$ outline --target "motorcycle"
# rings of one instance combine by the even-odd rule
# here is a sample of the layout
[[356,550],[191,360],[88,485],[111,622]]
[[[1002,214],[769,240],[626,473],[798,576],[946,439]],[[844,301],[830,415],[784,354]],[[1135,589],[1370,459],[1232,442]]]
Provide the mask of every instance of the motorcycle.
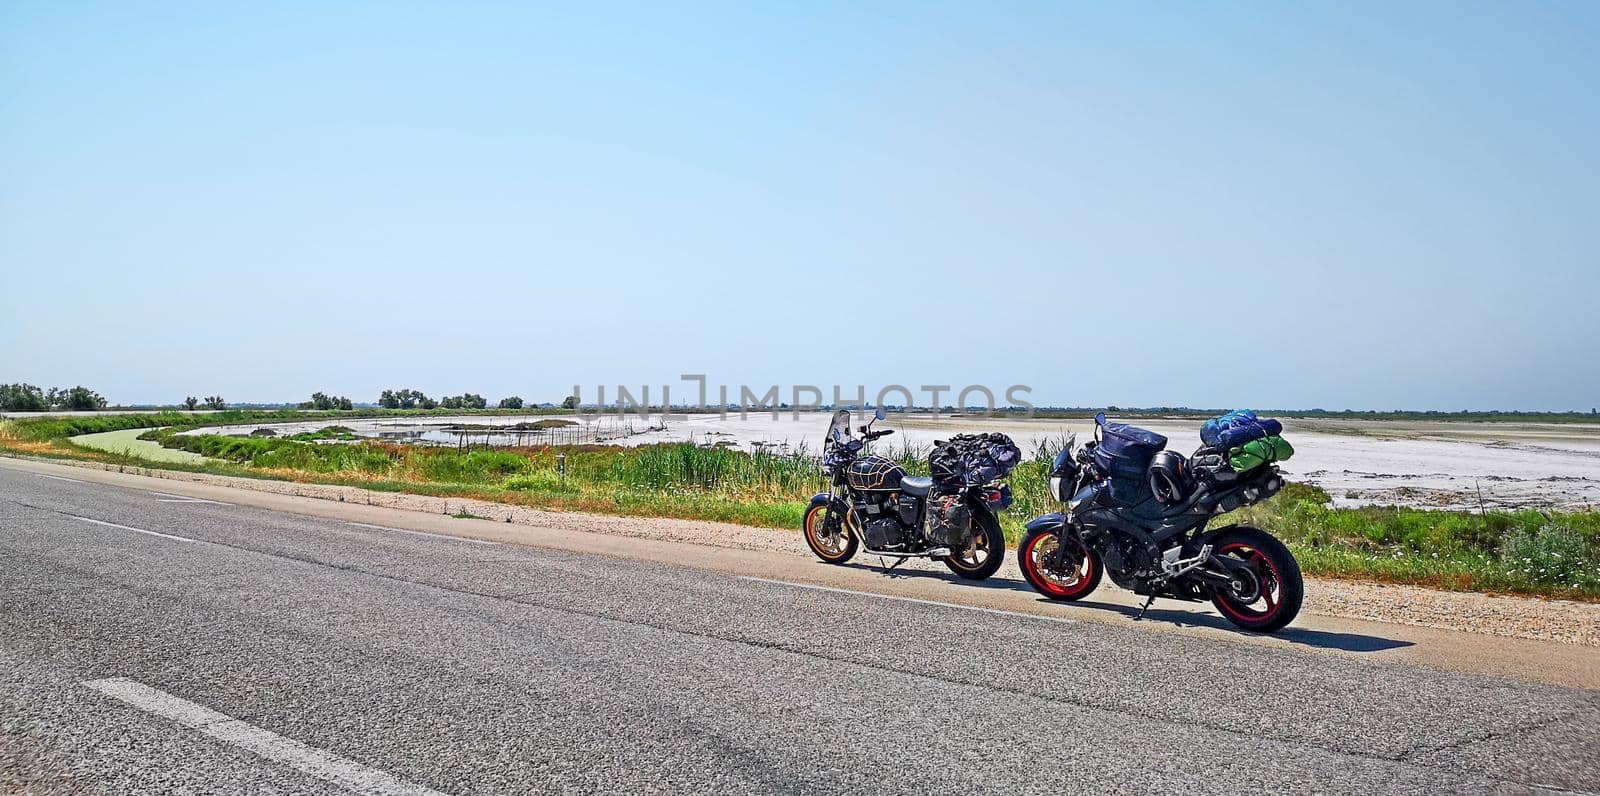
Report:
[[872,431],[872,424],[886,416],[879,408],[871,421],[859,427],[860,439],[850,435],[851,413],[847,410],[836,411],[825,438],[822,465],[831,482],[831,491],[813,496],[803,517],[803,531],[808,546],[824,563],[844,564],[863,548],[867,554],[895,560],[889,571],[912,558],[940,560],[960,578],[978,580],[991,576],[1003,563],[1006,547],[997,513],[1010,503],[1010,489],[997,481],[980,484],[964,484],[948,493],[935,489],[933,478],[911,476],[896,461],[867,453],[867,444],[895,432],[891,429]]
[[[1236,524],[1205,530],[1216,516],[1263,500],[1280,490],[1284,482],[1276,467],[1268,463],[1243,474],[1223,469],[1213,473],[1183,472],[1187,489],[1167,492],[1158,500],[1154,486],[1139,501],[1115,500],[1108,473],[1102,471],[1094,454],[1098,438],[1075,452],[1073,436],[1054,460],[1048,474],[1051,496],[1067,505],[1067,512],[1046,514],[1029,522],[1018,548],[1018,561],[1024,577],[1033,588],[1051,600],[1076,601],[1093,592],[1106,572],[1118,586],[1147,598],[1138,618],[1142,618],[1157,597],[1194,602],[1209,600],[1227,620],[1246,630],[1269,633],[1287,626],[1296,616],[1303,600],[1303,579],[1296,559],[1278,539],[1258,528]],[[1188,468],[1191,461],[1167,452],[1174,469]],[[1202,448],[1192,460],[1217,452]],[[1105,423],[1103,415],[1097,417],[1097,437]]]

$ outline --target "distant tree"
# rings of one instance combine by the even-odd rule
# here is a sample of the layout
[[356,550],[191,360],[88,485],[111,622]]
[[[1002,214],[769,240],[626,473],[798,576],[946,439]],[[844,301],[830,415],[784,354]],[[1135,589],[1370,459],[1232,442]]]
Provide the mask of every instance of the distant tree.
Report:
[[502,409],[522,409],[524,406],[524,400],[516,396],[512,396],[499,400],[498,407]]
[[39,412],[48,410],[50,406],[43,391],[39,387],[29,384],[18,383],[0,385],[0,411],[25,412]]
[[442,398],[439,404],[442,408],[451,409],[483,409],[487,407],[487,400],[480,395],[469,393],[458,396],[449,396]]
[[189,396],[184,399],[183,404],[187,410],[195,410],[199,403],[199,399],[193,396]]
[[410,389],[401,389],[399,390],[384,390],[379,399],[379,405],[384,408],[393,409],[412,409],[420,406],[426,409],[437,407],[437,402],[418,391]]
[[209,396],[204,399],[203,406],[209,410],[223,410],[227,408],[225,399],[218,394],[217,396]]
[[107,400],[96,392],[81,386],[76,386],[69,389],[53,389],[50,393],[55,397],[58,407],[72,411],[96,411],[107,407]]
[[578,396],[569,396],[561,403],[561,408],[566,409],[575,409],[578,405]]
[[[300,403],[297,407],[302,409],[331,410],[350,410],[353,406],[349,398],[338,396],[330,396],[321,392],[315,392],[310,401]],[[385,391],[386,396],[391,395],[390,391]]]
[[340,397],[338,400],[338,404],[337,409],[345,411],[353,410],[353,402],[347,397]]

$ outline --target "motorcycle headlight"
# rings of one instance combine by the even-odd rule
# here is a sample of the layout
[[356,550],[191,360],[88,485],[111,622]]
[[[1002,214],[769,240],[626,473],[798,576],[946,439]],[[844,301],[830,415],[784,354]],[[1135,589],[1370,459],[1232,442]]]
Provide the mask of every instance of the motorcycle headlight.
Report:
[[1049,479],[1049,489],[1053,498],[1064,503],[1069,498],[1062,493],[1064,478],[1059,476],[1051,476]]

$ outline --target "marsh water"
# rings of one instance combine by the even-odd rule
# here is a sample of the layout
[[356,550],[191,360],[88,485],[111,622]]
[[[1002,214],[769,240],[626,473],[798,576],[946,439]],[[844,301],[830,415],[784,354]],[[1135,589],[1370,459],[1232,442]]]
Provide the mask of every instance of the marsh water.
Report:
[[183,433],[235,436],[290,436],[336,426],[359,438],[403,444],[451,447],[539,447],[557,445],[614,444],[623,439],[652,431],[664,430],[659,422],[653,425],[640,418],[604,417],[592,422],[536,415],[506,415],[502,416],[431,416],[424,419],[353,419],[335,423],[325,419],[316,421],[207,427]]

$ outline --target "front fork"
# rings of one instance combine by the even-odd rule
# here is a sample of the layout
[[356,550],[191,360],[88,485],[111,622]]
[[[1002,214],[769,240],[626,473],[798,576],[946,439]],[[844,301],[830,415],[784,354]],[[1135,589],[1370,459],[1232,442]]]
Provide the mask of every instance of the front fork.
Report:
[[[1056,539],[1057,543],[1047,563],[1057,572],[1067,572],[1077,570],[1082,562],[1079,554],[1086,546],[1086,542],[1082,541],[1075,527],[1072,518],[1069,516],[1064,518],[1062,523],[1056,532]],[[1069,543],[1073,551],[1070,562],[1067,553]]]
[[830,487],[830,498],[824,511],[823,526],[825,532],[837,531],[844,534],[851,533],[845,521],[848,516],[849,507],[840,485],[836,483]]

